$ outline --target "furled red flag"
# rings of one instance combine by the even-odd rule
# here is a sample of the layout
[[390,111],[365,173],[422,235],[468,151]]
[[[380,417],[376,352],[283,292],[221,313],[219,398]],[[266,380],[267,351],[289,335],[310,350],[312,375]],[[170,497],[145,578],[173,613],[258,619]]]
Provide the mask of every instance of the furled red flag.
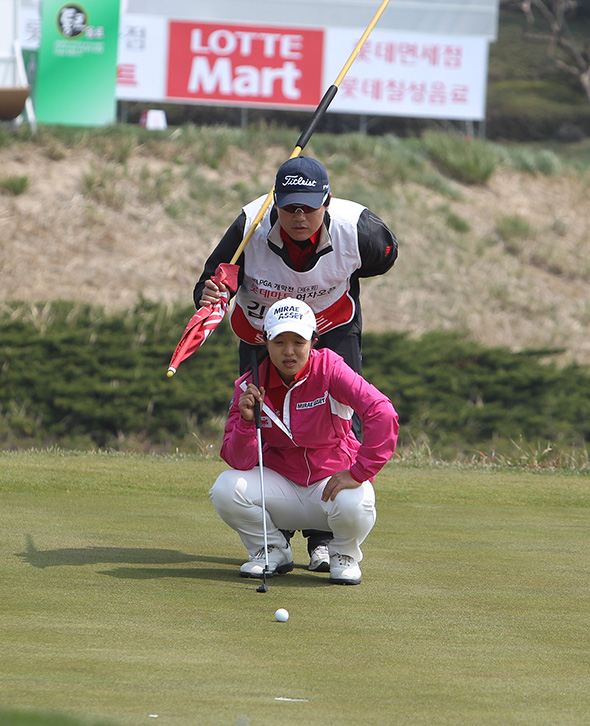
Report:
[[[220,323],[226,314],[229,303],[229,293],[222,293],[221,299],[214,305],[206,305],[199,308],[189,321],[172,357],[169,366],[167,375],[170,377],[174,375],[180,363],[194,353],[204,342]],[[233,293],[237,291],[238,284],[238,275],[239,269],[238,265],[226,263],[220,263],[217,268],[215,274],[211,279],[217,286],[224,285]]]

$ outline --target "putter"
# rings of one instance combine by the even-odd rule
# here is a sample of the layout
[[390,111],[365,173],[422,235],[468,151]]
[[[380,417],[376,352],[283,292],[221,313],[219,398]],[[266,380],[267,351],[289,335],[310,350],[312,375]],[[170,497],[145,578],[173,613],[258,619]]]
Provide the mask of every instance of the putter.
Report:
[[[257,592],[264,593],[268,591],[268,587],[266,579],[269,568],[268,557],[268,539],[266,523],[265,492],[264,488],[263,465],[262,449],[261,426],[261,413],[260,402],[256,400],[254,409],[257,437],[259,470],[262,511],[263,541],[264,543],[265,563],[263,571],[263,583],[257,588]],[[253,380],[254,385],[259,389],[258,362],[257,350],[252,349],[251,356]]]

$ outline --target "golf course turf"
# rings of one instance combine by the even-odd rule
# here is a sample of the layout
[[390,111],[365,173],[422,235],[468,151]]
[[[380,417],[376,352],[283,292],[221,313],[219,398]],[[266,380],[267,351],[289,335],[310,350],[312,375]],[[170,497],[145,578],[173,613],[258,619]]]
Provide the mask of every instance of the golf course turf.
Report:
[[[269,580],[269,593],[256,593],[258,582],[237,576],[246,554],[237,536],[219,520],[208,498],[208,489],[225,465],[216,457],[150,456],[32,451],[0,453],[0,566],[2,629],[0,653],[0,723],[24,725],[146,724],[260,726],[288,723],[333,726],[398,724],[419,725],[576,725],[590,723],[590,481],[585,474],[389,463],[376,480],[378,522],[364,545],[363,582],[358,588],[329,585],[327,574],[308,572],[304,539],[297,533],[293,541],[295,571]],[[275,622],[274,613],[281,606],[291,613],[287,623]]]

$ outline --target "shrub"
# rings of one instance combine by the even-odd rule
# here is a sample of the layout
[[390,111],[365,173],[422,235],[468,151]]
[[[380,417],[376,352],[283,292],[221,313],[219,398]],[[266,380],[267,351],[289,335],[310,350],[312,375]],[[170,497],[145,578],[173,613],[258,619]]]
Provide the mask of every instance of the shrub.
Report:
[[[0,333],[3,343],[0,365],[0,445],[7,447],[51,444],[124,448],[127,442],[166,450],[177,445],[202,450],[204,441],[214,439],[218,445],[238,368],[237,342],[225,320],[198,352],[183,363],[174,378],[166,378],[167,364],[193,310],[144,302],[132,309],[117,313],[64,302],[36,306],[12,304],[3,306],[0,316]],[[424,442],[437,452],[485,446],[485,442],[549,440],[568,446],[590,441],[590,369],[572,365],[562,370],[539,362],[549,351],[515,353],[503,348],[487,349],[449,333],[430,333],[415,341],[400,333],[364,334],[364,376],[391,398],[401,417],[401,443]]]
[[26,427],[37,437],[58,441],[67,436],[89,436],[97,446],[116,446],[120,437],[138,433],[154,443],[177,442],[190,434],[192,425],[204,426],[226,409],[237,372],[236,340],[224,323],[216,333],[216,344],[206,346],[184,364],[175,378],[166,378],[167,363],[193,310],[169,310],[163,306],[145,303],[124,314],[108,314],[99,309],[62,303],[44,309],[45,326],[39,330],[35,325],[35,313],[26,306],[10,306],[0,322],[3,345],[0,400],[5,442],[7,429],[21,437]]
[[29,186],[29,178],[26,176],[7,176],[9,177],[0,178],[0,191],[15,196],[19,195],[25,192]]
[[548,351],[515,353],[503,348],[485,349],[454,334],[430,332],[417,341],[409,340],[404,334],[365,334],[363,346],[364,375],[390,397],[400,414],[402,443],[425,439],[436,446],[471,446],[497,440],[540,439],[576,443],[590,440],[590,370],[577,366],[570,366],[562,370],[553,365],[544,365],[537,360]]
[[488,89],[486,134],[489,139],[529,142],[556,138],[563,124],[575,124],[585,135],[590,135],[590,108],[587,102],[565,84],[557,84],[546,81],[505,80],[497,83],[491,83]]

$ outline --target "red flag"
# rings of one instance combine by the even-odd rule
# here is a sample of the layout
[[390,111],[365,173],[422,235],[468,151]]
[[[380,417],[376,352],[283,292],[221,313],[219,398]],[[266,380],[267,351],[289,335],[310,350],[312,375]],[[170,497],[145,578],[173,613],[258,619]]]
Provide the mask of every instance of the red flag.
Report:
[[[229,303],[229,293],[222,293],[221,299],[214,305],[206,305],[199,308],[189,321],[172,357],[169,366],[167,376],[173,376],[181,362],[194,353],[204,342],[220,323],[226,314]],[[234,264],[222,263],[217,268],[215,274],[211,279],[217,286],[224,285],[233,293],[237,291],[238,279],[239,266]]]

